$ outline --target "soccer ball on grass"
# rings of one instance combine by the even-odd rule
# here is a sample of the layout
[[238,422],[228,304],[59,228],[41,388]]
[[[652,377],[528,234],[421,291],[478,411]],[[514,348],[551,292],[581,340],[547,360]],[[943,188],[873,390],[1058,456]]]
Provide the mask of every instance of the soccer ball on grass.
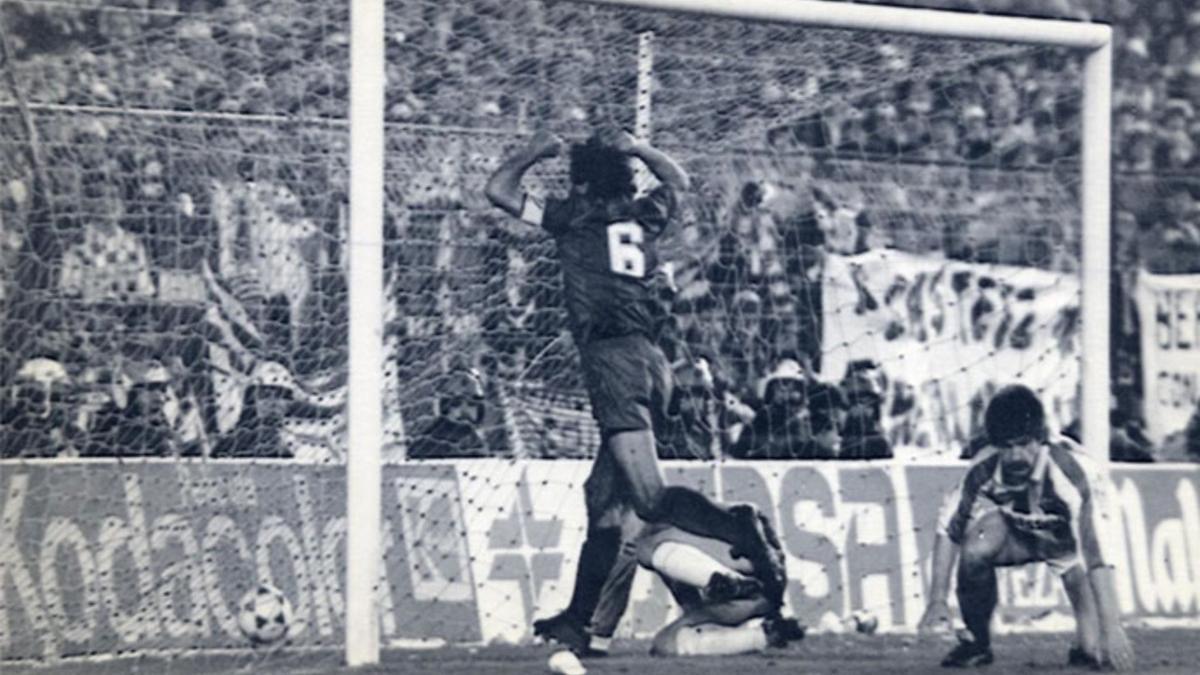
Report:
[[866,610],[857,610],[850,615],[846,623],[857,632],[868,635],[873,635],[877,630],[879,626],[879,621],[877,616]]
[[244,594],[239,603],[238,626],[245,636],[254,644],[269,644],[282,639],[288,634],[292,619],[292,609],[287,599],[279,589],[266,584],[262,584]]

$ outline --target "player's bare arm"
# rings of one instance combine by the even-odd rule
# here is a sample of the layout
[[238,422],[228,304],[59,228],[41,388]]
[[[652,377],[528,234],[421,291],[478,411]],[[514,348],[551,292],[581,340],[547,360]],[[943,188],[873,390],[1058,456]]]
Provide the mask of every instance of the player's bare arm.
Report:
[[628,155],[641,160],[655,177],[663,184],[678,192],[690,189],[691,184],[690,177],[680,164],[668,155],[647,142],[636,139],[626,131],[611,126],[601,131],[601,138],[608,145]]
[[938,532],[933,553],[931,586],[926,608],[918,626],[918,633],[929,634],[938,630],[940,626],[949,626],[953,620],[948,603],[948,596],[951,576],[958,558],[959,546],[952,541],[947,534]]
[[[1120,612],[1113,567],[1099,555],[1100,548],[1099,543],[1083,546],[1084,562],[1088,570],[1088,580],[1095,598],[1100,627],[1101,659],[1120,671],[1131,671],[1135,665],[1134,652],[1121,623]],[[1096,500],[1093,489],[1084,494],[1085,503],[1082,511],[1086,513],[1104,506],[1094,503]],[[1097,537],[1093,527],[1083,529],[1083,537]]]
[[1118,670],[1129,671],[1134,668],[1135,662],[1133,649],[1121,624],[1115,584],[1114,571],[1111,566],[1106,565],[1090,568],[1088,576],[1090,585],[1095,596],[1100,621],[1101,635],[1102,659]]
[[521,186],[521,182],[526,172],[534,165],[542,160],[556,156],[562,152],[565,143],[556,135],[545,130],[535,133],[527,145],[505,159],[489,179],[485,189],[485,194],[491,203],[514,217],[520,217],[524,206],[525,194]]

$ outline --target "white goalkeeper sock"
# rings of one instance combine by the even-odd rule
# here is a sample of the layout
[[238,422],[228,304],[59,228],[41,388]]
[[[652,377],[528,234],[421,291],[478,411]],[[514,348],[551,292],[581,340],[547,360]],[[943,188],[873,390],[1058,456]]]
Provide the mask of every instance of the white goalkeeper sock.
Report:
[[677,542],[667,541],[658,545],[653,552],[650,561],[654,570],[676,581],[701,589],[705,588],[714,573],[729,575],[738,574],[697,548]]
[[738,626],[731,627],[714,624],[702,624],[680,630],[676,637],[676,646],[679,656],[731,655],[762,651],[768,647],[767,637],[760,620],[750,620]]

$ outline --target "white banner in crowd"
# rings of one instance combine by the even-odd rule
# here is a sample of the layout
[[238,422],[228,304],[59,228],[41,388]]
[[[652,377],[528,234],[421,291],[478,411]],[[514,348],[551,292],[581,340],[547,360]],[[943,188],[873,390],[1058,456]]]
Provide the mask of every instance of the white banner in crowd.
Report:
[[[871,358],[882,366],[890,383],[885,425],[894,446],[916,448],[925,454],[957,453],[981,424],[983,407],[994,388],[1019,381],[1041,391],[1052,423],[1064,428],[1078,417],[1080,288],[1078,276],[1024,267],[940,260],[883,248],[854,256],[828,256],[823,282],[823,377],[840,381],[850,361]],[[890,405],[898,400],[912,405]]]
[[1156,443],[1160,443],[1169,435],[1183,430],[1200,400],[1200,275],[1156,275],[1141,271],[1138,276],[1136,294],[1141,330],[1141,346],[1145,416],[1149,436]]

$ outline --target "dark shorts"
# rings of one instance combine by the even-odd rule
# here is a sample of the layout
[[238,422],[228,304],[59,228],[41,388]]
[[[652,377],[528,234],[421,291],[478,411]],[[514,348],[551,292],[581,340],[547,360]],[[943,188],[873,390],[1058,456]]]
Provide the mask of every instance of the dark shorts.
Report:
[[602,436],[624,431],[652,430],[665,419],[666,409],[671,397],[672,379],[670,366],[661,350],[642,334],[596,340],[580,349],[585,382],[589,395],[593,416],[597,420]]

